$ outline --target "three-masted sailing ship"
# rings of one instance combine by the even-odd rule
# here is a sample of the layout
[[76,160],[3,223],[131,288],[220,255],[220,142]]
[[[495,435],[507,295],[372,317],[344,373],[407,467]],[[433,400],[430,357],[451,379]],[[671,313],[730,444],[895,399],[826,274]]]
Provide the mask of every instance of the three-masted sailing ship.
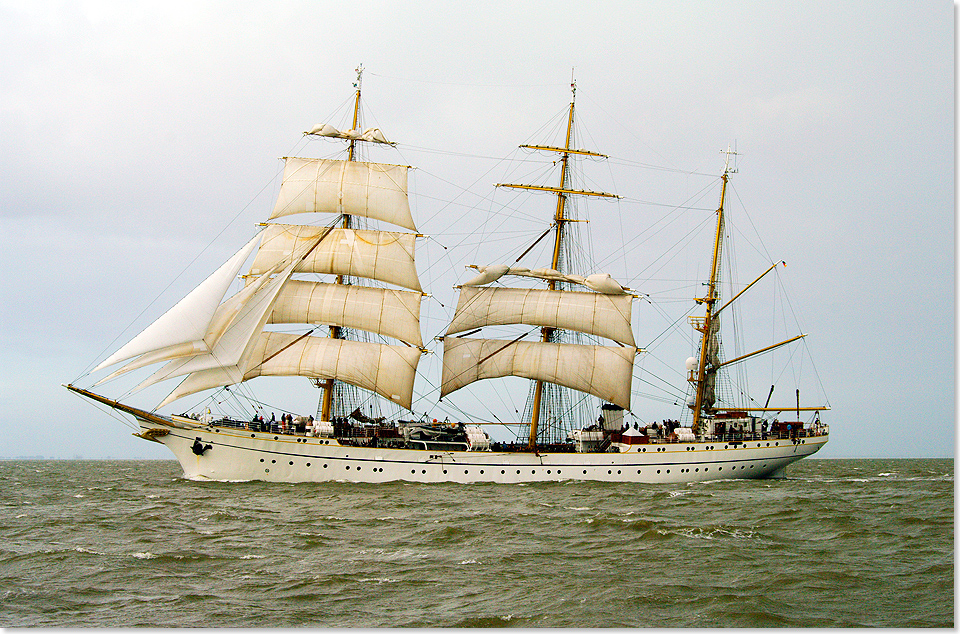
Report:
[[[133,417],[142,438],[168,446],[188,477],[221,480],[311,481],[520,482],[573,480],[678,482],[782,476],[787,465],[819,450],[829,438],[815,406],[813,421],[798,420],[766,427],[765,408],[725,408],[714,393],[718,371],[753,354],[724,362],[720,357],[719,316],[729,303],[721,305],[718,280],[729,164],[724,168],[707,296],[696,299],[706,313],[690,320],[700,337],[699,354],[687,360],[690,424],[637,427],[623,423],[631,401],[636,343],[630,318],[636,294],[605,273],[575,270],[570,250],[571,200],[578,197],[615,198],[614,194],[574,188],[570,177],[571,157],[604,155],[571,146],[575,114],[575,84],[566,119],[564,146],[528,145],[522,148],[555,156],[561,168],[557,186],[503,183],[500,187],[543,191],[556,198],[555,214],[541,235],[513,264],[475,264],[473,277],[460,285],[456,311],[443,337],[441,399],[478,380],[518,377],[530,380],[522,442],[494,443],[477,422],[441,422],[414,415],[382,416],[377,408],[362,411],[356,390],[410,412],[418,362],[425,350],[420,325],[421,285],[414,258],[418,233],[408,204],[407,166],[358,161],[357,145],[390,143],[378,128],[359,129],[362,68],[358,73],[351,129],[342,131],[324,123],[305,133],[347,141],[346,159],[286,158],[277,204],[255,237],[187,296],[92,371],[122,364],[98,384],[147,366],[160,366],[130,392],[183,376],[176,388],[150,412],[71,384],[66,388]],[[283,414],[280,421],[258,415],[239,421],[207,411],[198,415],[165,415],[157,410],[189,395],[212,389],[228,389],[260,376],[308,376],[321,391],[316,416]],[[550,262],[528,264],[523,258],[546,238],[552,243]],[[519,324],[523,334],[511,339],[478,337],[482,330]],[[600,399],[599,410],[584,413],[584,394]],[[327,218],[312,224],[290,224],[287,216]],[[239,275],[241,289],[223,299]],[[283,326],[307,325],[296,332],[284,331]]]

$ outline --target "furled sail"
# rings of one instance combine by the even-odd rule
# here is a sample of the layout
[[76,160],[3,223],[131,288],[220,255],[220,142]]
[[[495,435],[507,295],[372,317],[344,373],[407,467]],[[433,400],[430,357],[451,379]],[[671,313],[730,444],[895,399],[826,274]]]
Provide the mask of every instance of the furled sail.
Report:
[[339,285],[291,279],[284,287],[277,299],[267,323],[284,323],[325,324],[354,328],[389,336],[422,347],[419,319],[420,306],[422,294],[416,292],[349,285]]
[[508,376],[516,376],[545,381],[589,393],[626,409],[630,408],[630,390],[633,365],[636,349],[632,347],[582,345],[535,342],[514,342],[503,340],[444,337],[441,397],[477,380]]
[[304,245],[315,241],[325,232],[330,232],[320,243],[297,267],[294,272],[306,272],[356,276],[378,280],[416,291],[422,291],[415,265],[415,234],[365,230],[341,229],[300,225],[269,224],[264,232],[264,238],[250,271],[251,275],[258,275]]
[[407,193],[407,166],[326,159],[312,159],[289,157],[285,159],[285,170],[278,199],[270,219],[299,213],[312,212],[345,214],[377,219],[415,232],[416,228],[411,215]]
[[362,131],[355,129],[341,131],[329,124],[317,124],[311,130],[303,132],[304,134],[338,138],[349,140],[359,140],[376,143],[394,145],[396,144],[387,140],[380,129],[376,128],[367,128]]
[[358,342],[263,331],[242,364],[227,368],[212,368],[192,374],[162,403],[160,407],[184,396],[207,389],[233,384],[260,376],[303,376],[321,379],[334,378],[373,391],[398,404],[409,409],[412,403],[412,390],[420,352],[417,348]]
[[448,335],[490,325],[522,324],[574,330],[611,339],[633,347],[635,343],[630,323],[631,317],[631,295],[606,295],[600,293],[513,288],[464,286],[461,291],[456,312],[448,330]]

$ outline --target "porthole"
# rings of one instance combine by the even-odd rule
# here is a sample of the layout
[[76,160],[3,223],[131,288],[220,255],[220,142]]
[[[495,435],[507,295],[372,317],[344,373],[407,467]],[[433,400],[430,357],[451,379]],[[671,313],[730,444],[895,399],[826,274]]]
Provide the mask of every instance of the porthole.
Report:
[[293,466],[294,462],[292,461],[290,461],[289,464],[291,466]]
[[[481,475],[484,474],[484,470],[481,469],[480,472]],[[466,474],[466,471],[465,472]]]
[[306,463],[306,466],[309,467],[311,466],[311,463],[307,462],[309,463]]
[[261,464],[262,463],[265,461],[262,457],[260,460]]
[[612,470],[608,470],[608,474],[612,474]]
[[638,469],[637,472],[637,474],[640,474],[641,472],[642,471]]
[[357,471],[360,471],[361,469],[360,465],[359,467],[358,465],[356,468]]
[[520,470],[517,470],[517,471],[518,476],[521,472]]
[[443,470],[443,474],[447,474],[447,470]]
[[501,474],[505,474],[505,470],[501,470]]
[[617,471],[618,475],[621,474],[621,470],[619,470]]
[[670,472],[669,468],[667,471],[666,469],[666,473],[669,474]]
[[269,471],[269,468],[265,468],[265,473],[269,473],[270,469]]
[[274,436],[274,440],[278,440],[278,436]]
[[344,468],[347,470],[351,469],[350,468],[350,466],[348,465]]
[[411,470],[411,474],[415,474],[416,472],[415,468],[414,470]]
[[587,471],[585,470],[583,470],[583,474],[586,475],[587,473]]
[[251,436],[250,434],[251,438],[255,438],[255,434],[251,434]]
[[323,464],[323,468],[327,468],[328,466],[327,464]]
[[271,463],[275,464],[276,462],[276,460],[274,459],[270,461],[272,462]]
[[426,474],[426,470],[424,468],[422,471],[422,474]]
[[657,474],[660,474],[661,472],[661,471],[659,468],[657,471]]
[[697,468],[696,467],[695,472],[699,472],[699,468]]

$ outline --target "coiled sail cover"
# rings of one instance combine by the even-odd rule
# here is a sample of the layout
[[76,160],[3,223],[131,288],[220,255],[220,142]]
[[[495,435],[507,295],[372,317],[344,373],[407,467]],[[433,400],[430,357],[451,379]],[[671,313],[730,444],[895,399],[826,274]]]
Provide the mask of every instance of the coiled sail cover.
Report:
[[269,219],[300,213],[311,212],[345,214],[360,216],[380,220],[416,232],[416,228],[410,212],[407,191],[407,166],[322,159],[312,159],[289,157],[285,159],[284,175],[277,203]]
[[629,409],[633,362],[636,352],[636,348],[533,342],[514,342],[503,340],[444,337],[442,397],[477,380],[508,376],[515,376],[545,381],[589,393],[611,403]]

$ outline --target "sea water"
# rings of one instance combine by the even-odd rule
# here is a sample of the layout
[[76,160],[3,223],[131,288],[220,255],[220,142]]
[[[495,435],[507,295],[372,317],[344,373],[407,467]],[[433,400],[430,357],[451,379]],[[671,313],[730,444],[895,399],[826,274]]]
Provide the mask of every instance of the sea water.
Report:
[[186,480],[174,461],[0,461],[0,626],[11,627],[477,627],[954,627],[954,460],[806,460],[789,467],[786,479],[725,481],[678,485],[639,485],[572,482],[522,485],[318,484],[215,483]]

